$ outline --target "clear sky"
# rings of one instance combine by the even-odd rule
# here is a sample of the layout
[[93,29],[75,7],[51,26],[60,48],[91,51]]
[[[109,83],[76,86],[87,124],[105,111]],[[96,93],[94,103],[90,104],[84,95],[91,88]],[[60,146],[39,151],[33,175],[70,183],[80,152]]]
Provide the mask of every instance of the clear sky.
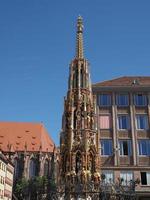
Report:
[[67,87],[69,63],[75,54],[75,42],[76,20],[79,14],[83,17],[84,23],[84,41],[85,57],[89,60],[91,68],[91,77],[93,83],[126,75],[142,75],[150,76],[150,0],[0,0],[0,95],[0,121],[43,122],[56,144],[59,144],[59,134],[61,127],[61,120],[63,109],[63,99],[67,91]]

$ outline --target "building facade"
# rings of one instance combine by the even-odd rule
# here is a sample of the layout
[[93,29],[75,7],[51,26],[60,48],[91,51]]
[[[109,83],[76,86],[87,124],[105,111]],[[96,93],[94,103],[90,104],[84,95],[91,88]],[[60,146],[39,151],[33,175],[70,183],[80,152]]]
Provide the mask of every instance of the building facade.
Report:
[[36,176],[44,176],[51,177],[53,165],[54,144],[52,140],[43,125],[44,124],[38,123],[28,123],[4,122],[0,122],[0,148],[8,159],[13,163],[15,167],[14,172],[14,181],[24,177],[27,179],[33,178]]
[[105,174],[106,180],[108,182],[113,181],[117,181],[118,178],[123,178],[123,184],[125,185],[130,184],[130,180],[134,180],[139,179],[140,183],[136,188],[136,191],[140,199],[150,199],[150,77],[122,77],[117,79],[101,82],[93,85],[93,92],[97,97],[97,103],[98,125],[100,150],[100,163],[101,173]]
[[13,183],[14,167],[12,163],[0,152],[0,199],[7,200],[11,200],[12,198],[12,193]]

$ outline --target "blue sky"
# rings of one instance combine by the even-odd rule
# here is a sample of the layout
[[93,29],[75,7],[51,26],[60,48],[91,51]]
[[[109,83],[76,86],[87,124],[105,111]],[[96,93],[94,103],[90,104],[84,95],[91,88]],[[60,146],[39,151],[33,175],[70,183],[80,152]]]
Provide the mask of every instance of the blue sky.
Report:
[[61,127],[61,120],[63,109],[63,99],[67,91],[68,71],[70,61],[74,58],[75,52],[75,40],[76,20],[79,14],[84,18],[84,41],[85,57],[90,61],[92,82],[94,83],[124,75],[142,75],[150,76],[150,0],[144,0],[61,0],[1,0],[0,3],[0,94],[0,121],[18,121],[43,122],[56,144],[59,144],[59,134]]

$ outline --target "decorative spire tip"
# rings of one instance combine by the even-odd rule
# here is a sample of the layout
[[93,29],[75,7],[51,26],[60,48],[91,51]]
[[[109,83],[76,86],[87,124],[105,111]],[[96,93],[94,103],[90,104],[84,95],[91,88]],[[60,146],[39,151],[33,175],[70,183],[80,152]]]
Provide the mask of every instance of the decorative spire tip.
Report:
[[79,14],[77,21],[77,34],[76,49],[76,58],[81,59],[83,59],[83,20],[81,16]]

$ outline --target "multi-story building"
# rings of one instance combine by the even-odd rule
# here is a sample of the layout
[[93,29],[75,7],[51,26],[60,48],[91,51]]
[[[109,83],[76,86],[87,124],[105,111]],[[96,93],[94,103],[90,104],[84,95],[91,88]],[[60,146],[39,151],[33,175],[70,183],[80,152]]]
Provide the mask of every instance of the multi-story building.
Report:
[[54,144],[48,133],[42,123],[33,123],[11,122],[0,122],[0,148],[8,159],[13,163],[15,167],[14,172],[14,180],[18,180],[19,178],[24,177],[28,179],[32,178],[36,176],[45,176],[50,177],[52,173],[52,170],[54,148]]
[[125,185],[130,183],[130,180],[134,180],[139,179],[140,183],[136,188],[137,194],[141,200],[143,195],[145,198],[143,199],[150,199],[150,77],[123,77],[115,79],[106,81],[94,84],[93,85],[93,93],[97,96],[98,118],[98,124],[100,147],[100,153],[101,173],[105,174],[106,181],[117,181],[118,177],[123,178],[123,184]]
[[0,199],[9,200],[13,199],[12,198],[12,193],[13,183],[14,167],[12,163],[0,152]]
[[6,169],[7,165],[6,160],[3,154],[1,152],[0,154],[0,199],[4,199],[4,195],[5,185]]
[[11,200],[12,198],[13,181],[14,171],[14,166],[7,158],[7,166],[6,170],[5,185],[4,196],[4,200]]

